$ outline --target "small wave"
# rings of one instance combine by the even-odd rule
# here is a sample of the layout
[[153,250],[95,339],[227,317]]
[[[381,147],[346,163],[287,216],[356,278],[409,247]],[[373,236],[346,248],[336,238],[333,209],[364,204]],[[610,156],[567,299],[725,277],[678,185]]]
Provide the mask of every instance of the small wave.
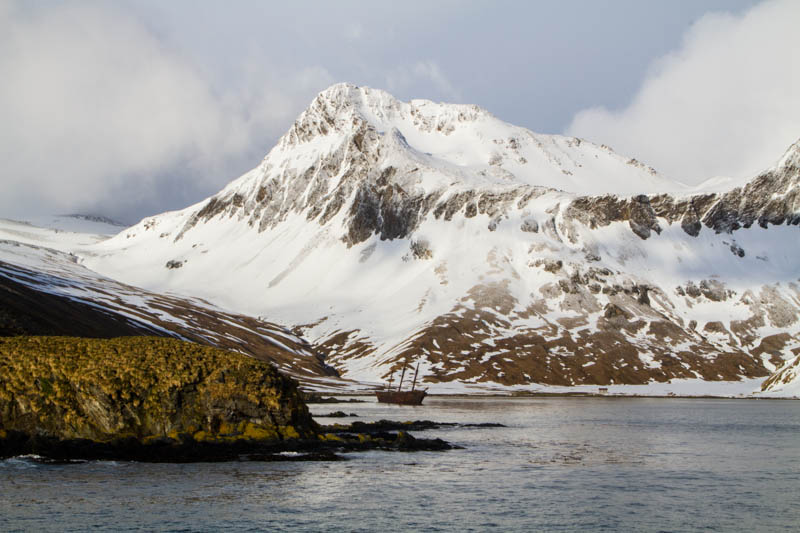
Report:
[[0,460],[0,466],[7,467],[21,466],[34,468],[41,465],[62,464],[79,464],[89,462],[85,460],[73,459],[55,459],[35,454],[26,454]]
[[9,458],[0,461],[0,468],[11,468],[18,467],[33,468],[37,467],[40,463],[41,456],[31,454],[29,455],[22,455]]

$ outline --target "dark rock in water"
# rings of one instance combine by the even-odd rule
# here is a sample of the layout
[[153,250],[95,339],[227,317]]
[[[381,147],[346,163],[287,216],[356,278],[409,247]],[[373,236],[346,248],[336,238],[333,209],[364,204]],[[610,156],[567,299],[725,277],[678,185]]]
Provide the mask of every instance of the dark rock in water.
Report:
[[346,400],[333,397],[324,397],[317,393],[311,392],[305,392],[301,394],[306,404],[317,404],[340,403],[366,403],[365,400],[354,398],[350,398]]
[[198,462],[247,461],[332,461],[344,459],[336,452],[354,452],[372,450],[399,451],[442,451],[458,448],[441,439],[419,439],[402,430],[396,433],[383,432],[370,434],[346,435],[329,434],[310,439],[293,439],[281,441],[238,440],[234,441],[197,441],[187,435],[184,440],[156,439],[144,442],[132,437],[105,442],[82,439],[61,440],[53,438],[27,435],[21,432],[0,430],[0,457],[7,457],[34,454],[45,462],[68,463],[85,460],[121,460],[145,462],[171,462],[175,463]]
[[399,431],[393,447],[401,451],[431,451],[452,449],[454,447],[441,439],[417,439],[410,434],[403,431]]
[[396,430],[403,431],[435,429],[442,426],[443,424],[427,420],[417,421],[410,421],[400,422],[385,420],[368,423],[358,421],[354,422],[350,425],[351,431],[359,433],[370,433],[378,431],[394,431]]
[[420,431],[432,429],[437,429],[445,427],[469,427],[498,428],[507,427],[502,424],[496,423],[457,423],[437,422],[428,420],[408,421],[400,421],[380,420],[376,422],[366,422],[356,421],[351,424],[345,425],[336,424],[327,426],[321,426],[321,430],[341,434],[382,434],[391,431]]
[[8,431],[5,438],[0,438],[0,457],[4,457],[33,454],[46,462],[68,463],[83,460],[123,460],[145,462],[172,462],[177,463],[196,462],[341,460],[329,446],[320,446],[315,440],[273,441],[242,440],[226,442],[197,441],[187,435],[180,442],[165,438],[143,442],[133,437],[104,442],[81,439],[62,440],[53,438],[27,435],[20,432]]
[[318,416],[325,417],[334,418],[357,417],[359,416],[355,413],[352,413],[348,414],[342,411],[336,411],[327,414],[321,415]]

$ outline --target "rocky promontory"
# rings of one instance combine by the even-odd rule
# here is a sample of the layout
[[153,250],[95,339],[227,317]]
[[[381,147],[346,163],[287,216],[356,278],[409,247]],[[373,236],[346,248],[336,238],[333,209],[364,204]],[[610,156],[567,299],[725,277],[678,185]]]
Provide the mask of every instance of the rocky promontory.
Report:
[[104,443],[132,438],[144,444],[161,439],[177,441],[189,439],[200,442],[228,442],[236,440],[280,440],[315,436],[315,425],[299,395],[296,382],[278,373],[272,365],[243,355],[173,339],[149,337],[126,337],[107,340],[66,337],[9,337],[0,339],[0,430],[25,435],[35,440],[85,440]]
[[[195,461],[248,459],[269,460],[292,457],[285,452],[298,452],[311,459],[335,459],[336,450],[365,449],[365,439],[357,436],[330,437],[313,421],[294,380],[281,374],[270,364],[244,355],[174,339],[150,337],[127,337],[104,340],[69,337],[19,337],[0,338],[0,458],[31,453],[55,459],[125,459],[155,461]],[[370,440],[368,448],[395,449],[448,449],[447,443],[414,439],[401,433]]]

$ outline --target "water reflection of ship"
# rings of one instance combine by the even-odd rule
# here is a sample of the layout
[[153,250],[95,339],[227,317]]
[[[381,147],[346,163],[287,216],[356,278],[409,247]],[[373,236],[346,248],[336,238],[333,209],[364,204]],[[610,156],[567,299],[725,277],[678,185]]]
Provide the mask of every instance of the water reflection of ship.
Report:
[[402,389],[403,381],[406,370],[407,364],[403,366],[399,385],[396,391],[391,389],[392,380],[390,377],[388,390],[382,391],[376,391],[376,396],[379,403],[388,403],[404,405],[420,405],[427,394],[425,389],[416,390],[416,383],[419,367],[419,362],[417,362],[411,389],[404,391]]

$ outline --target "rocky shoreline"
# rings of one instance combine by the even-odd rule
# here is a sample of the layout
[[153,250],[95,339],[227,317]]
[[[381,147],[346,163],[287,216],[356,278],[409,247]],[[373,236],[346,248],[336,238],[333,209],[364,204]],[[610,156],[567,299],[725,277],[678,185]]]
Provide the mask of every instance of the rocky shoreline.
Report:
[[407,430],[429,428],[423,425],[355,422],[350,425],[321,426],[313,420],[295,381],[281,374],[268,363],[235,353],[183,341],[151,337],[126,337],[106,340],[71,337],[19,337],[0,338],[0,459],[28,454],[54,461],[91,460],[122,460],[156,462],[208,462],[242,460],[339,460],[338,454],[363,450],[436,451],[454,448],[440,439],[416,439]]
[[34,456],[48,462],[64,462],[94,460],[120,460],[124,461],[184,463],[190,462],[344,460],[342,453],[376,450],[410,452],[417,451],[443,451],[459,448],[441,439],[428,439],[418,438],[399,428],[404,427],[418,430],[429,429],[426,424],[408,423],[396,423],[392,432],[386,424],[369,424],[361,423],[356,426],[320,426],[324,432],[313,438],[276,440],[239,440],[228,442],[206,442],[194,440],[189,434],[176,440],[168,438],[156,439],[145,442],[132,437],[103,442],[86,439],[61,439],[28,434],[16,431],[0,431],[0,459],[21,456]]

